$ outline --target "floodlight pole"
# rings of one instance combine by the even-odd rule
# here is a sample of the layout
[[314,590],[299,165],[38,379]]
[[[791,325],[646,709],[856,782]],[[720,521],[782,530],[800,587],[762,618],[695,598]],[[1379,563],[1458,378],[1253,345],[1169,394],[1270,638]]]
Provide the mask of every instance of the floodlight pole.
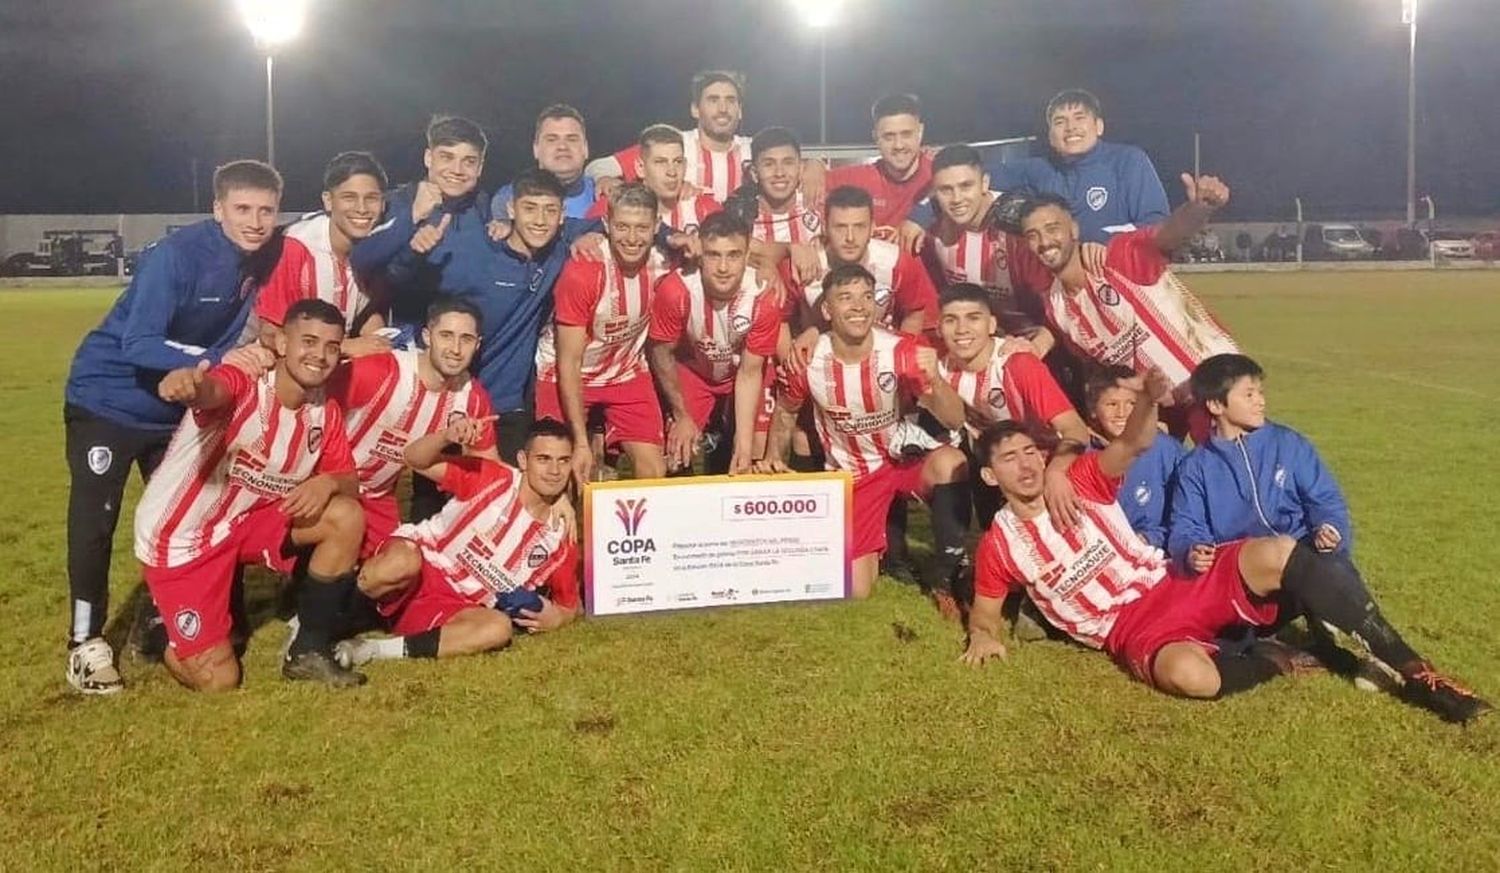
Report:
[[268,46],[265,55],[266,89],[266,159],[268,164],[275,166],[274,101],[274,88],[273,55]]
[[1416,214],[1416,72],[1415,61],[1416,39],[1416,0],[1404,0],[1403,9],[1403,18],[1408,26],[1409,36],[1407,96],[1407,156],[1406,179],[1406,222],[1409,227],[1415,226]]
[[828,141],[826,101],[826,61],[827,27],[819,28],[819,98],[820,144],[826,145]]

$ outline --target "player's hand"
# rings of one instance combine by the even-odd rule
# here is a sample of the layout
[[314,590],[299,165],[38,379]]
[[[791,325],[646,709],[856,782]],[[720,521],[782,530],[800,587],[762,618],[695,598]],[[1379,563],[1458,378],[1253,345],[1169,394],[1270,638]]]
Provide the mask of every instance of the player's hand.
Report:
[[280,504],[281,511],[285,514],[296,524],[306,525],[316,522],[338,489],[338,484],[329,476],[317,475],[301,483],[283,498]]
[[419,227],[412,237],[409,245],[411,249],[419,254],[425,255],[431,252],[441,241],[451,221],[452,213],[445,213],[437,225],[425,224]]
[[785,305],[789,291],[785,282],[783,282],[778,272],[773,271],[763,276],[757,272],[757,279],[763,284],[765,293],[769,293],[777,309],[782,310]]
[[1152,366],[1142,377],[1142,383],[1144,392],[1160,405],[1172,405],[1174,387],[1170,380],[1160,368]]
[[755,470],[757,460],[753,456],[753,441],[749,440],[740,441],[737,437],[734,442],[734,447],[728,470],[728,474],[732,476],[750,473]]
[[581,261],[596,262],[601,262],[605,259],[606,237],[600,232],[590,232],[581,236],[574,241],[570,248],[570,256]]
[[388,352],[392,349],[392,343],[387,337],[377,334],[370,334],[344,340],[341,346],[341,351],[344,356],[354,358]]
[[915,361],[918,368],[923,375],[926,382],[929,386],[936,382],[940,379],[938,368],[938,358],[936,350],[926,345],[918,345],[915,352]]
[[1093,275],[1102,275],[1106,262],[1108,247],[1096,242],[1085,242],[1080,245],[1080,256],[1086,273]]
[[693,458],[701,432],[690,416],[683,415],[673,418],[667,434],[666,445],[666,460],[669,470],[673,471],[690,468],[693,462]]
[[497,414],[476,418],[472,418],[465,416],[457,417],[450,421],[444,430],[444,438],[450,442],[465,447],[471,447],[487,434],[489,424],[497,419]]
[[789,257],[792,266],[793,274],[800,284],[807,285],[821,280],[824,271],[821,260],[818,255],[818,249],[816,245],[807,243],[789,243],[788,248]]
[[767,457],[753,461],[752,468],[753,473],[768,475],[780,474],[790,472],[784,461],[776,457]]
[[1079,524],[1082,518],[1082,504],[1071,481],[1064,470],[1049,467],[1044,473],[1043,499],[1054,527],[1060,531],[1070,530]]
[[523,628],[529,633],[542,633],[560,628],[567,623],[567,614],[548,598],[538,595],[543,605],[541,610],[535,611],[522,608],[518,611],[519,615],[514,620],[515,624]]
[[190,405],[196,400],[205,377],[212,365],[208,360],[201,360],[193,367],[186,367],[172,370],[163,377],[158,386],[158,396],[166,402]]
[[873,229],[871,235],[872,239],[896,244],[900,245],[900,236],[899,231],[896,227],[888,225],[880,225]]
[[571,464],[574,481],[580,493],[591,480],[594,469],[595,461],[592,450],[586,439],[580,442],[576,441],[571,456]]
[[701,241],[697,233],[692,233],[680,231],[673,231],[667,235],[665,242],[667,246],[678,254],[681,258],[691,261],[697,261],[701,256]]
[[1001,341],[999,350],[1002,355],[1021,353],[1028,353],[1038,357],[1042,357],[1035,344],[1028,338],[1016,335],[1006,335]]
[[800,189],[807,207],[819,213],[822,211],[826,194],[826,183],[827,167],[819,160],[805,160],[803,164],[803,170],[800,181]]
[[1007,658],[1007,649],[999,640],[987,634],[971,634],[966,650],[959,658],[960,662],[972,667],[979,667],[989,660],[997,658],[1003,660]]
[[703,190],[688,180],[684,179],[680,184],[679,195],[679,201],[685,200],[692,201],[702,194]]
[[578,542],[578,524],[576,511],[570,500],[564,497],[554,501],[548,521],[550,526],[562,528],[567,538],[573,542]]
[[1212,566],[1216,552],[1216,546],[1212,544],[1197,544],[1191,547],[1187,559],[1188,567],[1196,574],[1204,573]]
[[1342,543],[1342,536],[1336,527],[1328,523],[1324,523],[1317,528],[1313,540],[1313,545],[1317,551],[1326,553],[1334,551]]
[[[252,378],[258,378],[276,365],[277,357],[273,351],[258,343],[252,343],[234,349],[225,354],[221,361],[222,364],[234,367]],[[348,343],[343,344],[346,348]]]
[[1212,210],[1218,209],[1227,204],[1230,198],[1230,188],[1217,177],[1209,175],[1195,177],[1188,172],[1181,175],[1188,203],[1200,204]]
[[500,242],[506,239],[510,234],[512,230],[512,223],[506,220],[496,219],[492,219],[486,226],[487,235],[492,242]]
[[908,253],[914,256],[920,254],[926,235],[926,230],[916,223],[908,220],[902,222],[897,231],[900,247]]
[[814,351],[821,334],[816,328],[809,327],[794,339],[789,356],[783,363],[789,373],[799,375],[805,371],[810,363]]
[[440,188],[433,182],[424,180],[417,183],[412,206],[412,220],[414,224],[422,224],[437,207],[441,205],[443,197]]
[[[595,179],[595,190],[597,194],[607,200],[610,200],[618,189],[624,182],[620,177],[608,176],[603,177],[599,177]],[[687,196],[685,190],[681,196]],[[684,182],[684,189],[688,187]]]

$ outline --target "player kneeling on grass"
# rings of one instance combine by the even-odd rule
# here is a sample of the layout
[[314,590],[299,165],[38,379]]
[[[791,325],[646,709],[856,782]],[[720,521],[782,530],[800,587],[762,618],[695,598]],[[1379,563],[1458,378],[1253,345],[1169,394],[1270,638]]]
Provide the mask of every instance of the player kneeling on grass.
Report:
[[285,678],[317,680],[337,687],[361,684],[365,677],[339,667],[332,657],[330,636],[353,578],[365,524],[357,498],[358,484],[339,405],[324,398],[323,387],[339,358],[345,323],[338,309],[325,301],[308,299],[289,306],[274,356],[256,376],[224,364],[210,369],[206,362],[169,372],[157,387],[161,398],[190,408],[136,511],[135,546],[150,591],[164,618],[169,644],[164,660],[171,674],[189,688],[206,691],[229,690],[240,684],[241,669],[230,641],[230,593],[237,565],[261,563],[283,574],[291,569],[297,549],[312,547],[298,609],[301,630],[282,667]]
[[1024,590],[1050,622],[1087,647],[1105,650],[1137,678],[1167,693],[1191,698],[1215,698],[1242,691],[1292,669],[1292,657],[1278,646],[1257,645],[1242,653],[1222,652],[1212,641],[1230,627],[1271,625],[1278,618],[1278,595],[1283,591],[1302,602],[1310,618],[1346,633],[1378,659],[1405,674],[1433,679],[1407,683],[1413,700],[1448,721],[1465,722],[1491,710],[1488,704],[1437,674],[1387,622],[1352,568],[1288,536],[1249,538],[1219,546],[1207,571],[1194,582],[1174,574],[1162,552],[1136,537],[1115,498],[1124,474],[1157,437],[1157,398],[1171,387],[1159,370],[1127,383],[1138,395],[1123,434],[1103,450],[1087,454],[1068,470],[1084,506],[1082,523],[1064,534],[1050,525],[1042,495],[1045,454],[1024,426],[1006,421],[984,432],[975,454],[986,462],[982,478],[1003,493],[1006,501],[976,552],[976,599],[969,618],[969,642],[961,660],[974,666],[1007,653],[999,638],[1002,599],[1009,590]]
[[461,418],[442,432],[415,439],[406,448],[407,463],[454,496],[440,513],[420,523],[401,526],[359,572],[359,590],[375,603],[395,637],[346,640],[337,646],[340,662],[353,667],[375,659],[452,657],[499,649],[511,642],[513,623],[529,632],[546,632],[571,623],[578,614],[577,553],[562,520],[555,518],[554,505],[564,500],[572,468],[573,435],[569,427],[549,419],[535,421],[517,458],[518,470],[482,457],[452,457],[441,454],[449,444],[467,445],[487,422]]

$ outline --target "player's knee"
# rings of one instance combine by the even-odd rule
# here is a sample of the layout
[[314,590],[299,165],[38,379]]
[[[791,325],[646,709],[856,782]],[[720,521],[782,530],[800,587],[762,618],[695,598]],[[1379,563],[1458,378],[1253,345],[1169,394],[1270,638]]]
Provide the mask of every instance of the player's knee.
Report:
[[967,468],[967,460],[963,452],[946,446],[933,450],[928,461],[934,481],[941,484],[966,481],[968,473]]
[[1241,576],[1256,590],[1270,591],[1279,588],[1281,576],[1299,541],[1285,534],[1257,539],[1247,542],[1241,551]]
[[513,636],[512,623],[506,615],[496,610],[488,609],[467,610],[443,628],[440,640],[439,656],[447,657],[476,654],[500,649],[509,644]]
[[392,540],[385,545],[361,567],[357,583],[361,592],[372,598],[379,598],[403,591],[412,584],[420,575],[422,559],[419,551],[414,544],[406,540]]
[[221,692],[234,690],[239,687],[241,679],[240,665],[229,642],[225,641],[206,651],[184,658],[178,658],[169,650],[167,657],[167,666],[180,683],[192,690],[202,692]]
[[1218,694],[1220,686],[1220,676],[1211,659],[1199,649],[1192,649],[1171,647],[1158,655],[1153,670],[1157,687],[1168,693],[1191,698],[1212,698]]
[[477,652],[493,651],[503,648],[512,641],[514,634],[512,622],[504,614],[494,610],[489,610],[487,619],[476,631],[474,644]]
[[357,545],[362,542],[365,522],[363,510],[358,500],[344,495],[337,495],[329,501],[320,521],[326,526],[330,536],[342,542],[351,542]]
[[875,554],[867,554],[856,558],[852,569],[851,578],[850,595],[853,600],[866,600],[872,596],[878,574],[878,564],[879,556]]

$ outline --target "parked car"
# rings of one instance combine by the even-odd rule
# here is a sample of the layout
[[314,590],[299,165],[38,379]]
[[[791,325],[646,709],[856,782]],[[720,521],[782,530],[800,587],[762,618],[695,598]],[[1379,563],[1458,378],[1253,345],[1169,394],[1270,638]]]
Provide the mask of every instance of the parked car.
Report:
[[1305,226],[1303,242],[1304,259],[1319,260],[1349,260],[1374,258],[1375,248],[1362,234],[1359,228],[1351,224],[1310,224]]
[[1474,238],[1475,257],[1490,260],[1500,259],[1500,231],[1485,231],[1477,234]]
[[0,267],[0,274],[8,276],[59,276],[112,275],[116,273],[118,260],[123,254],[123,246],[119,235],[113,231],[85,230],[47,230],[34,252],[21,252],[9,256]]
[[1453,259],[1472,259],[1475,255],[1475,248],[1473,240],[1461,232],[1441,229],[1437,229],[1423,232],[1429,244],[1431,253],[1438,257]]

